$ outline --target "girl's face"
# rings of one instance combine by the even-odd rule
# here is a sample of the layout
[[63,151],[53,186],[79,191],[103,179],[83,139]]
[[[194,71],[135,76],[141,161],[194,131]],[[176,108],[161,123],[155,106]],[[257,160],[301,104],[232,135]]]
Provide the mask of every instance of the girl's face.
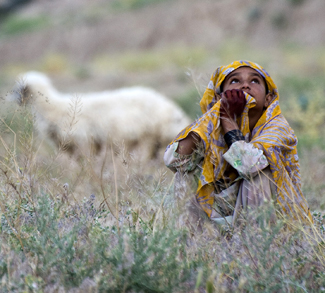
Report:
[[257,71],[252,68],[248,67],[240,67],[227,75],[223,83],[223,91],[234,89],[238,89],[243,91],[253,97],[256,101],[256,107],[249,109],[249,114],[263,115],[262,114],[264,110],[269,104],[271,102],[272,96],[270,93],[266,94],[266,88],[264,79]]

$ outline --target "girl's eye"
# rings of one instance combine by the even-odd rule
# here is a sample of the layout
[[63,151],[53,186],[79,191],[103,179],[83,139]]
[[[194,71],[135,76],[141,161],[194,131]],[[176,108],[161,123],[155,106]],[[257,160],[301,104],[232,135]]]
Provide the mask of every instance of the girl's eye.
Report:
[[256,83],[259,84],[259,80],[258,79],[254,79],[253,78],[252,83]]
[[236,83],[240,82],[239,81],[239,80],[235,78],[230,81],[231,84]]

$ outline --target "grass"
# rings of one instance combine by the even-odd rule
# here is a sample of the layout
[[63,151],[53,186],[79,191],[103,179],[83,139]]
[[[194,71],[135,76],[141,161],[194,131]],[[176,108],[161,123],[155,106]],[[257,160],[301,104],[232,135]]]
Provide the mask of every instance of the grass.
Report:
[[114,0],[111,5],[114,9],[119,10],[129,10],[138,9],[155,3],[164,2],[168,0]]
[[[212,55],[209,66],[209,75],[216,66],[237,59],[252,59],[265,66],[274,65],[272,72],[281,72],[275,78],[280,90],[282,109],[299,138],[299,152],[302,169],[303,189],[314,215],[315,228],[302,227],[280,217],[274,226],[265,225],[262,217],[267,211],[257,212],[255,221],[226,235],[221,235],[212,224],[206,223],[203,234],[190,231],[179,223],[179,213],[174,195],[172,187],[173,178],[160,159],[146,164],[139,162],[135,156],[125,151],[122,144],[118,145],[119,153],[114,155],[110,149],[99,157],[83,156],[76,159],[52,148],[34,134],[32,117],[27,109],[1,107],[0,142],[0,292],[68,292],[73,290],[85,292],[325,292],[324,257],[325,208],[324,185],[324,135],[323,131],[324,115],[322,62],[317,63],[305,57],[306,51],[287,46],[279,59],[288,67],[280,67],[275,59],[265,60],[265,52],[260,53],[236,41],[227,43],[214,53],[198,48],[171,48],[155,51],[122,53],[116,56],[99,55],[87,67],[78,69],[81,77],[87,76],[91,70],[143,74],[160,71],[165,68],[171,71],[175,68],[198,67],[207,62],[207,57]],[[176,100],[194,120],[200,112],[198,106],[200,89],[190,87]],[[62,55],[53,54],[45,58],[41,67],[50,72],[62,72],[67,68],[68,60]],[[312,53],[319,61],[324,59],[324,49]]]
[[202,63],[206,59],[207,53],[205,49],[198,47],[189,48],[176,46],[170,46],[172,47],[157,50],[141,51],[130,51],[121,53],[114,56],[110,56],[106,54],[96,56],[92,62],[93,66],[97,70],[103,69],[106,70],[132,72],[150,72],[160,70],[167,67],[180,67],[184,68],[190,66],[196,66]]
[[188,114],[190,118],[194,120],[201,116],[202,114],[199,104],[201,97],[196,88],[192,88],[181,96],[176,99],[177,104]]
[[5,20],[1,25],[1,32],[0,37],[4,37],[9,36],[21,34],[28,32],[31,32],[42,29],[47,26],[49,26],[49,21],[47,17],[43,15],[41,15],[29,18],[20,17],[18,16],[12,15],[5,19]]
[[225,235],[220,234],[213,224],[207,222],[202,233],[190,231],[179,220],[179,207],[185,204],[176,200],[173,191],[173,177],[160,160],[143,164],[120,146],[118,155],[109,150],[103,153],[100,158],[82,156],[77,159],[70,158],[60,151],[42,151],[42,144],[33,132],[33,121],[27,110],[21,113],[14,108],[13,113],[2,120],[1,133],[0,176],[0,242],[0,292],[46,292],[53,291],[68,292],[73,289],[86,292],[321,292],[325,286],[324,225],[324,215],[320,210],[314,213],[315,227],[304,227],[280,217],[272,227],[265,220],[268,210],[256,211],[255,218],[245,225]]
[[323,77],[318,76],[308,79],[293,75],[283,79],[282,83],[279,86],[280,94],[286,98],[281,100],[281,107],[283,112],[299,139],[299,148],[310,148],[317,146],[324,148],[325,144],[324,138],[324,130],[323,126],[325,119],[324,113],[325,105],[324,101],[322,97],[323,96],[324,88],[321,81]]

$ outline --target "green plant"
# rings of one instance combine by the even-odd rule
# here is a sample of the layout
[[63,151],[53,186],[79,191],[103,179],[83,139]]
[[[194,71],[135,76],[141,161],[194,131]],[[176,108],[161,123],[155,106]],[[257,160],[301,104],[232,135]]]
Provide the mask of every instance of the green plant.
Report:
[[173,67],[171,68],[180,67],[183,71],[186,66],[200,64],[206,57],[206,51],[199,47],[190,48],[184,47],[169,47],[162,50],[133,51],[123,52],[123,54],[118,54],[114,56],[101,55],[95,57],[94,64],[101,68],[107,68],[120,71],[122,70],[129,73],[132,72],[151,72],[157,70],[161,70],[167,67]]
[[306,0],[287,0],[291,5],[296,6],[303,4],[305,1]]
[[124,10],[141,8],[141,7],[155,3],[160,2],[167,1],[165,0],[116,0],[112,3],[112,7],[116,9],[120,9]]
[[24,18],[13,15],[9,17],[8,17],[1,26],[1,31],[0,37],[3,36],[7,36],[30,32],[37,30],[42,29],[48,25],[49,25],[49,21],[47,17],[41,15],[36,17],[30,18]]
[[201,98],[196,88],[193,88],[175,100],[177,104],[179,104],[182,108],[193,120],[198,118],[198,117],[202,115],[202,113],[199,104]]
[[271,19],[271,23],[275,28],[281,30],[279,29],[284,29],[287,25],[288,24],[287,15],[286,16],[285,12],[279,11],[273,14]]
[[11,127],[11,136],[3,139],[13,120],[8,118],[1,128],[0,181],[0,292],[38,292],[78,290],[88,292],[282,292],[320,292],[325,285],[324,216],[322,212],[313,212],[315,225],[303,226],[296,221],[289,221],[280,214],[272,225],[269,220],[274,208],[257,209],[246,217],[241,218],[241,224],[222,236],[212,222],[206,221],[202,232],[189,230],[183,225],[179,225],[177,206],[172,186],[172,178],[159,160],[143,165],[131,154],[126,153],[121,145],[116,153],[109,149],[100,158],[90,157],[69,158],[58,153],[53,157],[42,151],[38,140],[34,137],[27,120],[31,117],[24,113],[15,123],[20,121],[28,126],[25,132],[18,124],[16,133]]

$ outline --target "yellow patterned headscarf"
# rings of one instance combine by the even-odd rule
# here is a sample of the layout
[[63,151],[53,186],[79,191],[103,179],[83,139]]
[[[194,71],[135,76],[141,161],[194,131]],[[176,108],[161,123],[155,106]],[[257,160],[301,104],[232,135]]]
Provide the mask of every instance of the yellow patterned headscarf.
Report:
[[270,76],[262,67],[255,63],[248,61],[236,61],[228,65],[219,67],[212,75],[209,83],[200,102],[200,104],[203,115],[182,131],[172,143],[185,138],[191,132],[197,133],[202,139],[204,146],[204,158],[201,175],[199,179],[196,198],[209,217],[211,215],[212,207],[214,200],[213,193],[217,184],[221,182],[227,186],[231,185],[238,176],[237,172],[231,168],[222,155],[229,149],[224,140],[224,134],[223,129],[220,125],[220,100],[219,102],[220,87],[228,74],[240,67],[247,66],[254,69],[265,79],[269,92],[273,95],[273,99],[256,124],[251,134],[249,127],[249,122],[248,111],[256,105],[255,99],[246,93],[245,95],[247,103],[241,116],[237,118],[237,123],[247,142],[251,143],[256,147],[262,150],[269,163],[270,167],[277,190],[277,201],[284,213],[291,215],[294,219],[312,220],[308,205],[301,191],[300,172],[297,151],[297,139],[288,123],[281,113],[279,102],[279,96],[277,88]]

